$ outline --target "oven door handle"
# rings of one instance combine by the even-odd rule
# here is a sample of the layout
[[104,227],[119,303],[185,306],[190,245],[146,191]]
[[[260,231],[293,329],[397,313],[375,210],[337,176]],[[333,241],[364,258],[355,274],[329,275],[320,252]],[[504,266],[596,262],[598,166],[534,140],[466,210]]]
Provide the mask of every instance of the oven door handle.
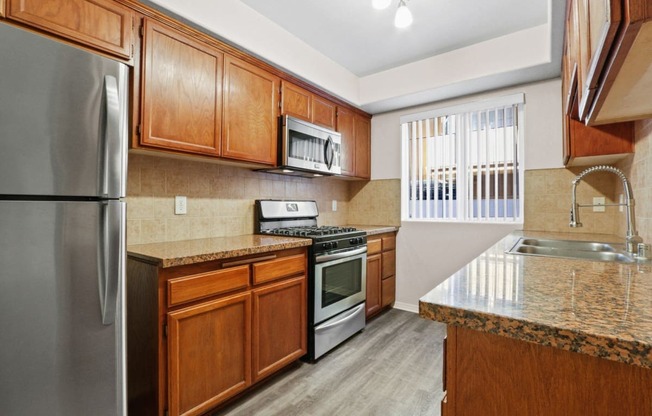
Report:
[[320,331],[336,326],[340,325],[343,323],[356,317],[356,316],[361,310],[365,308],[365,303],[363,303],[353,308],[340,319],[334,322],[319,326],[315,327],[315,331]]
[[360,248],[352,250],[331,254],[319,255],[315,257],[315,263],[322,263],[326,262],[345,258],[361,254],[367,252],[367,247],[365,246]]

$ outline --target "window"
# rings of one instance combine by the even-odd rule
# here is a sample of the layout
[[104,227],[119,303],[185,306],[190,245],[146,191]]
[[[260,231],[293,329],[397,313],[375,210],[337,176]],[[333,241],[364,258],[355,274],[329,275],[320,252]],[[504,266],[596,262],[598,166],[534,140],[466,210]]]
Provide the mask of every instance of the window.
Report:
[[522,93],[492,100],[478,102],[401,117],[401,125],[403,170],[402,177],[402,220],[433,220],[479,222],[522,222],[523,200],[521,193],[522,183],[523,113],[524,97]]

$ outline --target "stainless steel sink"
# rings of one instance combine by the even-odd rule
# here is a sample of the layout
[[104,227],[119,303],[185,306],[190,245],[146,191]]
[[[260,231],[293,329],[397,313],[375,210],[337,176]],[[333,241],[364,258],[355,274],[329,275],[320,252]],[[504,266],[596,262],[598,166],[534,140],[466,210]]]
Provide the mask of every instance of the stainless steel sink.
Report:
[[514,246],[506,252],[513,254],[569,258],[591,260],[597,261],[627,263],[633,263],[637,262],[637,258],[625,251],[624,244],[583,241],[561,240],[526,238],[520,238]]

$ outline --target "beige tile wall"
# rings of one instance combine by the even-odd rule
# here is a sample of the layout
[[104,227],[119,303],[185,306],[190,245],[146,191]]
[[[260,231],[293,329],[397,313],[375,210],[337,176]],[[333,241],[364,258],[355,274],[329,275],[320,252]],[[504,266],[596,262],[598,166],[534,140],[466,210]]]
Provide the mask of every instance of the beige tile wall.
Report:
[[[525,172],[525,191],[524,202],[525,208],[524,229],[541,231],[564,232],[596,233],[613,234],[617,232],[616,218],[618,213],[618,207],[606,207],[606,211],[601,213],[594,212],[590,207],[580,208],[580,217],[583,227],[579,228],[569,228],[571,201],[571,182],[577,174],[587,167],[575,167],[570,169],[554,169],[532,170]],[[619,185],[616,176],[610,173],[598,172],[585,177],[577,186],[577,196],[579,204],[591,204],[593,197],[605,196],[607,203],[614,203]]]
[[[254,200],[258,198],[278,198],[315,199],[320,210],[319,224],[343,225],[347,223],[349,192],[349,182],[327,178],[296,178],[253,171],[248,169],[205,162],[138,154],[129,154],[128,192],[128,244],[135,244],[248,234],[254,231]],[[187,215],[174,215],[174,195],[187,195]],[[338,200],[337,212],[331,211],[331,200]]]
[[[647,120],[637,121],[635,125],[635,154],[629,157],[625,160],[617,165],[619,168],[623,169],[631,182],[635,200],[636,224],[640,235],[646,243],[652,243],[652,161],[650,157],[652,154],[652,118]],[[620,235],[625,235],[625,220],[620,213],[621,218],[617,222]]]
[[375,180],[368,182],[352,182],[350,185],[350,191],[351,199],[349,205],[349,213],[348,218],[349,224],[370,225],[385,225],[400,226],[400,179],[389,179],[387,180]]

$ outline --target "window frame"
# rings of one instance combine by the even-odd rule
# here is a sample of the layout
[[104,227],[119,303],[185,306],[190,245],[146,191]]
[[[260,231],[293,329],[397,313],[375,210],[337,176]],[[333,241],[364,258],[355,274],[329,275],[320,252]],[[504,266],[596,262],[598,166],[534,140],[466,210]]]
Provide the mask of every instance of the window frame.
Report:
[[[524,221],[524,176],[525,168],[524,159],[526,117],[525,116],[525,93],[519,93],[507,95],[449,106],[440,107],[427,111],[405,115],[400,118],[401,164],[401,222],[447,223],[482,224],[494,225],[499,224],[522,225]],[[455,218],[411,218],[409,205],[410,189],[410,158],[409,141],[403,134],[405,123],[464,113],[469,113],[488,110],[508,106],[516,106],[517,112],[516,118],[517,142],[518,174],[517,178],[518,188],[518,217],[465,218],[464,207],[467,201],[467,194],[456,194],[454,201],[457,214]]]

